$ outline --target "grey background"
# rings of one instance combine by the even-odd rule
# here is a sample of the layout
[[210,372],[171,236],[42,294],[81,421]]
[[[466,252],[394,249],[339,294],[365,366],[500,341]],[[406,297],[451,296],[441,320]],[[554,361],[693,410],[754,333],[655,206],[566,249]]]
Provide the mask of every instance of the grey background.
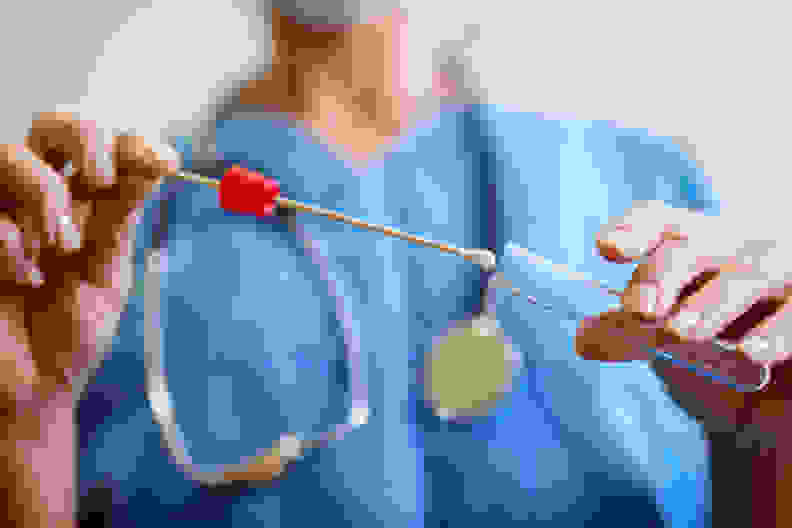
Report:
[[[786,204],[786,191],[791,189],[787,157],[792,111],[790,105],[788,2],[763,0],[735,2],[667,0],[659,4],[627,1],[591,2],[560,0],[552,2],[405,0],[417,29],[413,37],[416,48],[432,49],[440,38],[459,36],[463,23],[480,23],[480,38],[467,52],[489,101],[528,111],[540,111],[588,119],[605,119],[671,136],[695,156],[726,202],[727,210],[772,220]],[[253,68],[269,60],[269,34],[265,18],[251,16],[266,11],[266,3],[253,0],[127,0],[122,2],[30,0],[5,4],[0,19],[0,49],[3,56],[1,142],[20,142],[35,110],[76,109],[111,126],[133,127],[151,134],[188,132],[193,123],[209,114],[207,104]]]

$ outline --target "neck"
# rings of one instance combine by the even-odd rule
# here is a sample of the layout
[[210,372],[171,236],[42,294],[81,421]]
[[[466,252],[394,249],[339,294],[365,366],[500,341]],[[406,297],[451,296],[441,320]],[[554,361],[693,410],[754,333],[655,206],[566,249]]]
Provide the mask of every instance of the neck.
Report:
[[243,104],[253,104],[286,114],[304,125],[324,141],[355,158],[367,157],[379,150],[400,134],[406,125],[406,114],[411,102],[405,90],[401,89],[400,53],[402,45],[401,38],[404,20],[395,15],[374,22],[335,29],[310,28],[294,24],[286,18],[274,16],[273,29],[274,64],[267,77],[251,82],[241,92],[240,99]]

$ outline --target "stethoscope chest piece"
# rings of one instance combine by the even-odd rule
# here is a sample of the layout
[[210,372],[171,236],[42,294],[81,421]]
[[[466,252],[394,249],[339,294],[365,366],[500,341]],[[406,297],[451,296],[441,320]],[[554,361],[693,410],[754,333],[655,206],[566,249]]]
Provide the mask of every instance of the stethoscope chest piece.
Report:
[[488,302],[488,288],[509,286],[498,273],[488,281],[488,286],[483,293],[482,312],[470,319],[461,321],[451,328],[445,336],[434,339],[431,349],[425,356],[424,379],[425,398],[437,416],[446,420],[463,420],[488,414],[511,390],[513,382],[520,365],[520,359],[495,317],[493,303]]

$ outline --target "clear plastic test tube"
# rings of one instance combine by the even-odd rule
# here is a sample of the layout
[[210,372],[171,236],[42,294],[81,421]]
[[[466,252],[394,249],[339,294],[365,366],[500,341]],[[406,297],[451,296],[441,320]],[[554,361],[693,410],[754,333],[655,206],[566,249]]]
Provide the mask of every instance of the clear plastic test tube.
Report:
[[[513,301],[533,304],[537,310],[544,310],[554,314],[561,320],[572,321],[579,324],[585,317],[606,311],[611,308],[615,299],[622,291],[602,282],[583,272],[553,261],[510,241],[505,247],[504,258],[516,266],[509,266],[506,278],[520,282],[520,295]],[[681,343],[656,348],[652,351],[658,358],[667,359],[713,381],[731,386],[741,392],[753,392],[761,390],[770,382],[771,370],[769,365],[752,361],[736,345],[717,339],[707,342]],[[659,320],[642,323],[647,330],[658,330],[664,323]],[[518,276],[523,276],[526,280],[520,281]],[[601,295],[598,299],[597,290]]]

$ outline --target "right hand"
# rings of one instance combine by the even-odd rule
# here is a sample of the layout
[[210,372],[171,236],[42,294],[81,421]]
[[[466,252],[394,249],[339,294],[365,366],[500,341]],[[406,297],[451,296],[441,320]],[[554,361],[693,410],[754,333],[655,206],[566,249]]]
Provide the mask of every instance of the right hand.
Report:
[[[597,243],[600,254],[609,261],[623,263],[641,259],[622,297],[622,307],[588,319],[579,328],[575,343],[577,353],[584,358],[602,361],[620,361],[650,358],[652,348],[667,348],[672,355],[678,351],[696,356],[696,347],[706,351],[709,339],[720,338],[737,344],[742,360],[772,364],[774,380],[763,390],[756,392],[739,392],[728,386],[712,382],[680,366],[664,362],[657,364],[671,396],[709,429],[749,429],[773,441],[789,444],[792,434],[788,424],[792,411],[792,364],[789,347],[792,316],[788,301],[792,296],[785,247],[787,237],[783,233],[774,235],[765,225],[748,223],[745,216],[712,217],[693,211],[672,208],[661,202],[640,202],[624,216],[612,219],[600,232]],[[698,333],[690,334],[681,312],[698,313]],[[769,356],[750,336],[760,337],[771,344]],[[645,327],[642,323],[647,320],[664,322],[660,330]]]
[[[34,120],[24,145],[0,145],[0,354],[4,361],[0,373],[0,401],[8,412],[29,416],[57,399],[59,405],[72,403],[72,384],[90,367],[98,363],[98,340],[116,321],[123,307],[131,273],[132,244],[137,214],[146,196],[160,177],[179,171],[180,162],[174,153],[157,154],[139,137],[124,134],[102,143],[100,131],[93,122],[80,121],[72,114],[42,113]],[[62,171],[68,161],[72,161],[73,173],[67,177]]]

